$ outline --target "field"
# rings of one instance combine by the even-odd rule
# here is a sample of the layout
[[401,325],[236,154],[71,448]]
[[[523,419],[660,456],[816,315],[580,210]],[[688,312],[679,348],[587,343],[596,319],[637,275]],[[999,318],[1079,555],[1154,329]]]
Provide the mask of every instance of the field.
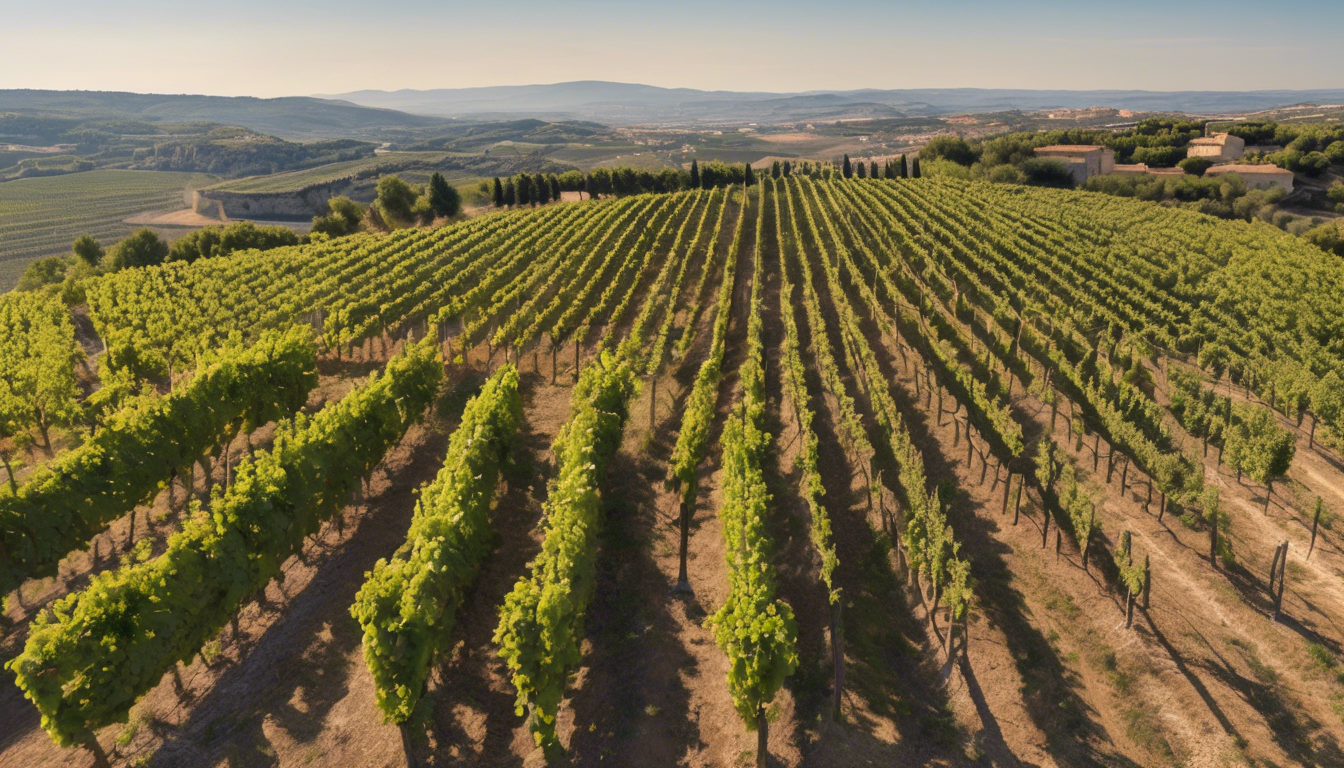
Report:
[[350,177],[396,172],[404,168],[418,168],[433,167],[452,155],[442,152],[394,152],[354,161],[330,164],[302,170],[226,181],[217,184],[212,188],[239,193],[277,193],[294,192],[313,186]]
[[194,188],[212,183],[216,178],[205,174],[108,170],[12,181],[0,185],[0,287],[11,289],[28,262],[40,257],[65,253],[74,239],[83,234],[92,234],[106,246],[128,234],[134,228],[123,223],[124,219],[135,214],[158,209],[179,208],[186,204],[184,197]]
[[[1344,766],[1344,551],[1337,520],[1343,509],[1344,265],[1282,231],[1099,194],[932,178],[885,181],[761,174],[755,185],[548,205],[481,216],[453,224],[116,273],[93,280],[75,318],[100,338],[85,343],[160,387],[164,409],[217,405],[186,430],[129,430],[190,465],[136,466],[144,501],[131,510],[96,491],[107,476],[70,461],[69,480],[0,493],[0,586],[10,590],[0,652],[9,663],[0,692],[0,766],[88,765],[102,752],[116,765],[675,765],[770,766]],[[296,398],[191,376],[204,351],[223,356]],[[31,351],[0,343],[0,364],[20,367]],[[73,534],[50,520],[58,506],[77,518]],[[268,334],[289,327],[291,356]],[[229,336],[266,343],[239,352]]]

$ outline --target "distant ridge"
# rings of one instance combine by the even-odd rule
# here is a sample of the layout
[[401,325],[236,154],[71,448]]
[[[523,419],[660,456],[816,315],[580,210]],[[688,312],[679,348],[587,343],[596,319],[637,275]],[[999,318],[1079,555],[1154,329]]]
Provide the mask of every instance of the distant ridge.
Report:
[[443,117],[531,116],[575,118],[610,123],[673,122],[777,122],[859,116],[919,116],[943,114],[1099,106],[1153,112],[1220,113],[1253,111],[1306,103],[1344,104],[1344,89],[1235,91],[1053,90],[960,88],[940,89],[869,89],[788,93],[713,91],[597,81],[576,81],[555,84],[396,91],[366,90],[320,97],[368,106]]
[[239,126],[287,138],[323,138],[346,137],[363,131],[381,128],[413,128],[443,123],[442,119],[353,103],[308,97],[269,98],[147,94],[97,91],[0,90],[0,111],[32,114],[129,119],[153,122],[215,122]]

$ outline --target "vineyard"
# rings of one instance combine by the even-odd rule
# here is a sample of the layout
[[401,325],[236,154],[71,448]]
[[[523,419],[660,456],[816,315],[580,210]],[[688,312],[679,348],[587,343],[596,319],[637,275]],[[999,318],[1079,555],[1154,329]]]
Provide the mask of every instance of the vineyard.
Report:
[[128,216],[156,209],[173,210],[183,208],[186,192],[214,181],[215,177],[203,174],[170,172],[104,170],[40,178],[24,179],[0,185],[0,278],[0,287],[11,289],[28,263],[37,258],[65,253],[74,239],[82,234],[90,234],[108,244],[129,234],[135,228],[123,222]]
[[838,179],[827,173],[762,176],[745,185],[547,205],[448,224],[117,272],[90,279],[79,308],[21,293],[0,298],[0,581],[7,594],[0,629],[0,765],[984,765],[1099,766],[1344,765],[1344,371],[1344,264],[1282,231],[1106,195],[945,179]]

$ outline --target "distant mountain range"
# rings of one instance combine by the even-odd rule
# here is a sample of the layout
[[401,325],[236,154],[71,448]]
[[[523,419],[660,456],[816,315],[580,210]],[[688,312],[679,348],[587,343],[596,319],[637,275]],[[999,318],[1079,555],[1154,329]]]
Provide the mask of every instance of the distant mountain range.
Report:
[[0,113],[9,112],[42,116],[113,118],[152,122],[211,122],[235,125],[286,138],[318,138],[347,137],[381,129],[419,129],[445,123],[443,118],[412,114],[351,103],[310,97],[270,98],[143,94],[119,92],[26,90],[0,90]]
[[1253,111],[1304,103],[1344,104],[1344,89],[1248,91],[1191,91],[1091,90],[1087,91],[992,89],[977,88],[820,91],[789,93],[712,91],[596,81],[578,81],[557,84],[398,91],[366,90],[318,97],[429,116],[490,118],[522,116],[589,120],[617,124],[650,123],[778,122],[865,117],[895,117],[1100,106],[1149,112],[1221,113]]

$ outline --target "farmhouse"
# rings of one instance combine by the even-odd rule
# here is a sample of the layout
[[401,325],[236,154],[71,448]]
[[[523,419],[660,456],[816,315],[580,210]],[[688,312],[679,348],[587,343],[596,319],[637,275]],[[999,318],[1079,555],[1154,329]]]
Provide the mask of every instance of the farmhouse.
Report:
[[1290,193],[1293,191],[1294,175],[1291,171],[1286,170],[1274,165],[1228,164],[1224,164],[1211,167],[1205,172],[1205,177],[1216,177],[1231,173],[1235,173],[1241,176],[1249,189],[1269,189],[1275,187],[1281,188]]
[[1220,162],[1228,162],[1240,159],[1244,156],[1245,148],[1245,143],[1243,139],[1226,133],[1218,133],[1208,137],[1194,139],[1190,141],[1187,151],[1187,157],[1205,157]]
[[1099,145],[1051,145],[1035,149],[1035,156],[1059,160],[1069,168],[1076,182],[1080,184],[1087,179],[1094,176],[1115,172],[1115,154],[1112,149]]

